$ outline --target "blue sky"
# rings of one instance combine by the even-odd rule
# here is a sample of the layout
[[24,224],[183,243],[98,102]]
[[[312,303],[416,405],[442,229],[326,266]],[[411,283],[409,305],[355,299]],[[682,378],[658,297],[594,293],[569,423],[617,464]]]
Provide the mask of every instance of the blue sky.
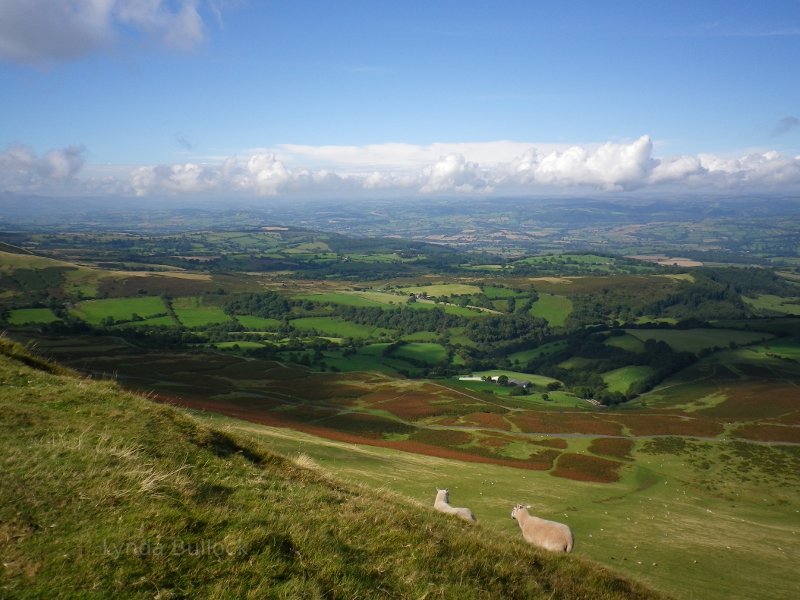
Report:
[[517,194],[693,191],[716,194],[743,191],[795,192],[800,184],[800,1],[743,1],[467,1],[85,0],[0,0],[0,79],[3,95],[0,123],[0,191],[62,195],[231,195],[274,196],[342,194]]

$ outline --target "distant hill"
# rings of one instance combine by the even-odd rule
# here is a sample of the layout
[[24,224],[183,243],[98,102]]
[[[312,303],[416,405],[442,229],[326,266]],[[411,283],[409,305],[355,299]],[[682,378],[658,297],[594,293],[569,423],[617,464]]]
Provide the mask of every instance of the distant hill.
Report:
[[178,410],[123,391],[112,382],[90,381],[36,357],[18,345],[0,337],[0,443],[3,449],[0,499],[0,596],[7,598],[110,597],[205,598],[366,598],[377,597],[650,599],[662,596],[579,558],[544,555],[512,536],[455,521],[397,496],[338,481],[306,461],[277,456],[250,440],[205,426]]
[[30,255],[34,254],[30,251],[4,242],[0,242],[0,251],[9,253],[14,254],[24,254]]

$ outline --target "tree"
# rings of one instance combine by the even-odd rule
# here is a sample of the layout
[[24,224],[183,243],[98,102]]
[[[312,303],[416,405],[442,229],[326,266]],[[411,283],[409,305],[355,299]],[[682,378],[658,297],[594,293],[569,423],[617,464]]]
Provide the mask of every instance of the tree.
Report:
[[497,379],[497,383],[502,386],[504,386],[508,385],[509,381],[509,379],[507,375],[500,375]]

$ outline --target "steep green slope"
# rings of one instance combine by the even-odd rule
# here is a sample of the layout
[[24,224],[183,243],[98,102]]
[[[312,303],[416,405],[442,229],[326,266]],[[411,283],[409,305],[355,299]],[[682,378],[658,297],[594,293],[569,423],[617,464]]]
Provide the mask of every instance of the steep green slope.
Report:
[[13,598],[102,597],[213,598],[367,598],[371,597],[546,598],[655,598],[660,596],[601,568],[572,557],[544,555],[511,536],[497,535],[482,527],[463,524],[399,497],[334,480],[317,468],[276,455],[255,444],[203,425],[181,412],[120,390],[114,383],[90,381],[29,355],[24,349],[0,337],[0,473],[0,596]]

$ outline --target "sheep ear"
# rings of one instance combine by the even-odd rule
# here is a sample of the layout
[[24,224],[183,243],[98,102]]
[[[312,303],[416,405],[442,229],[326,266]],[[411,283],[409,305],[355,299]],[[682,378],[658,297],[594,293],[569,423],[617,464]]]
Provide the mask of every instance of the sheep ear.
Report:
[[526,508],[529,509],[531,508],[531,505],[527,505]]

